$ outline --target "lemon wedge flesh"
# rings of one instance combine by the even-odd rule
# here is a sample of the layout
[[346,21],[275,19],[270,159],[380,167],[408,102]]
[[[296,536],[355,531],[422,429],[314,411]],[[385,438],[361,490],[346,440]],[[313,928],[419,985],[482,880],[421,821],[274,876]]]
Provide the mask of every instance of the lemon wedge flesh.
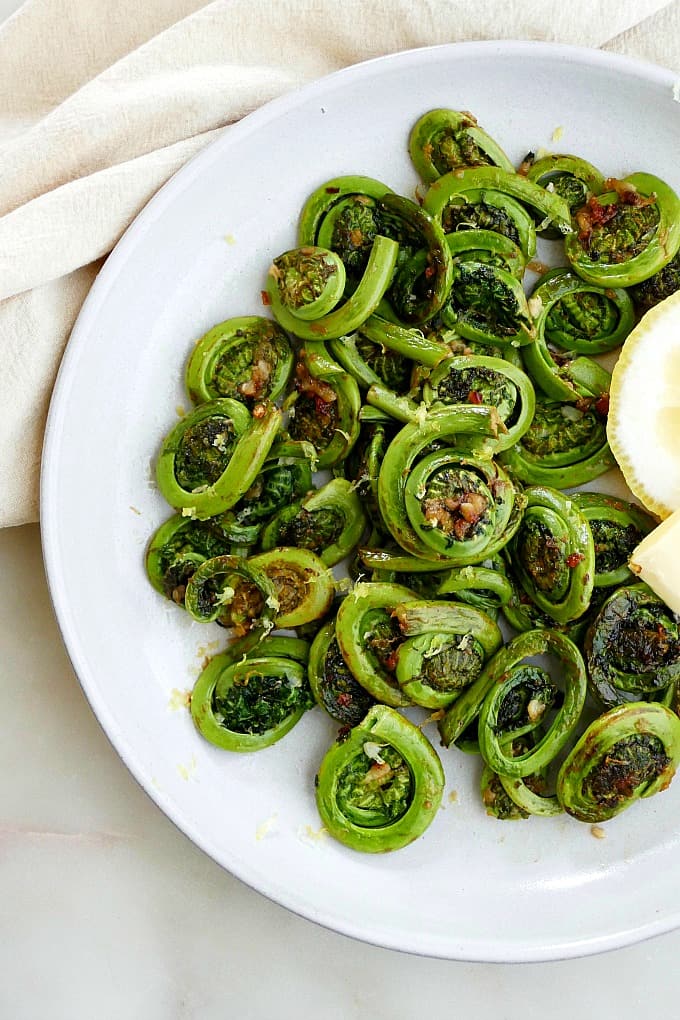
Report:
[[630,489],[649,510],[665,519],[680,506],[680,292],[676,292],[646,313],[627,338],[612,374],[607,434],[612,451]]
[[633,552],[629,564],[632,571],[658,595],[675,614],[680,614],[680,511],[676,511],[643,539]]

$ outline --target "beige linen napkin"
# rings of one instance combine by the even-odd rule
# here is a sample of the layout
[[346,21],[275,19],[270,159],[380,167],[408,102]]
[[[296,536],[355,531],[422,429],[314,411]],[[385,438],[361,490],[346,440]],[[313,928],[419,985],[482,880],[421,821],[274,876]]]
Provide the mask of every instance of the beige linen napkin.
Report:
[[615,50],[655,61],[680,73],[680,0],[570,0],[529,0],[512,6],[505,0],[265,0],[145,0],[29,0],[0,30],[0,527],[36,520],[42,431],[53,382],[68,335],[101,260],[157,188],[228,125],[270,99],[342,66],[402,49],[470,39],[501,38],[549,40]]

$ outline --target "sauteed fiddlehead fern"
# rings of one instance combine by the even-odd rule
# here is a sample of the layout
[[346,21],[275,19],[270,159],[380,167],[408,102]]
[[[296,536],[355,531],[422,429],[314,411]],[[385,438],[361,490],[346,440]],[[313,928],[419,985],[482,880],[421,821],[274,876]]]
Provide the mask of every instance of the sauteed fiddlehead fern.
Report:
[[[610,375],[596,359],[621,345],[639,314],[679,286],[680,200],[664,182],[646,173],[609,179],[577,155],[527,156],[518,170],[471,114],[439,109],[421,116],[408,141],[414,164],[429,189],[421,206],[372,177],[334,177],[309,194],[288,251],[268,254],[262,301],[270,313],[225,319],[199,339],[185,367],[186,390],[195,407],[168,433],[157,461],[158,489],[176,512],[152,537],[145,560],[149,580],[159,594],[186,610],[185,625],[214,622],[229,631],[227,648],[207,663],[191,695],[191,713],[199,732],[216,746],[233,751],[254,751],[280,740],[315,703],[342,729],[317,771],[317,801],[323,824],[345,845],[368,853],[398,849],[423,833],[437,813],[444,785],[442,762],[419,728],[399,713],[429,712],[438,721],[443,745],[481,753],[483,804],[496,818],[567,813],[584,821],[602,821],[669,783],[679,757],[680,620],[643,585],[631,583],[628,555],[655,522],[637,507],[598,493],[564,493],[596,478],[615,463],[605,437]],[[564,242],[562,265],[548,271],[536,256],[536,235]],[[586,697],[586,676],[591,699],[606,711],[574,746]],[[521,633],[505,644],[497,619]],[[528,299],[525,271],[542,274]],[[331,571],[348,559],[350,580]],[[295,628],[298,637],[271,634],[277,628]]]

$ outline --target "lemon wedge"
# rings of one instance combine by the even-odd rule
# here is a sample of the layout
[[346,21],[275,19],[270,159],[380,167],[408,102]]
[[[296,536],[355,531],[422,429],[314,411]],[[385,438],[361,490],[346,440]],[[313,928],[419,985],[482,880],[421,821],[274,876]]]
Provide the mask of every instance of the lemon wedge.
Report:
[[680,548],[680,511],[676,511],[645,537],[633,552],[630,561],[629,566],[638,579],[645,582],[666,604],[675,613],[680,615],[680,558],[677,553]]
[[629,488],[648,510],[665,519],[680,506],[680,292],[677,292],[646,313],[627,338],[612,374],[607,432],[609,443]]

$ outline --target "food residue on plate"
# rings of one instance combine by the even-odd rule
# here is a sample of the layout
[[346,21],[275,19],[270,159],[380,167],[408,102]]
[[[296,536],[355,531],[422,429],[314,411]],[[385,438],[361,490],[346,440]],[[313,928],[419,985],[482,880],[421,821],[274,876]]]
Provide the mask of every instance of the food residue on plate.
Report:
[[257,826],[255,837],[258,842],[270,835],[274,834],[277,829],[278,813],[275,813]]
[[192,754],[190,761],[187,765],[179,764],[176,766],[179,774],[183,780],[188,781],[195,773],[197,766],[197,761],[196,756]]
[[177,688],[173,688],[170,694],[170,698],[168,702],[168,710],[172,711],[176,711],[187,708],[188,709],[190,705],[191,693],[191,689],[181,690]]

